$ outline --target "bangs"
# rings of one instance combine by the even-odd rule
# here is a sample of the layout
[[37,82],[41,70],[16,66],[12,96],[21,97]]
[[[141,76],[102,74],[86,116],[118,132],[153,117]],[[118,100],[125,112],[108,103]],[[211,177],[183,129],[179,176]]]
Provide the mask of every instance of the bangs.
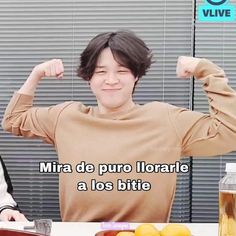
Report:
[[117,63],[122,66],[127,68],[132,69],[132,68],[133,67],[130,59],[124,52],[117,50],[113,50],[115,49],[110,48],[114,58]]

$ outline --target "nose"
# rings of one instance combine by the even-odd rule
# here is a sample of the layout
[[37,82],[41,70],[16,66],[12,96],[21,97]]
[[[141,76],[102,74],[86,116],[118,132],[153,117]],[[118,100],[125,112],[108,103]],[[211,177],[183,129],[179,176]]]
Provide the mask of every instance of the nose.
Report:
[[119,83],[119,79],[117,77],[114,73],[109,73],[106,78],[105,81],[105,83],[111,85]]

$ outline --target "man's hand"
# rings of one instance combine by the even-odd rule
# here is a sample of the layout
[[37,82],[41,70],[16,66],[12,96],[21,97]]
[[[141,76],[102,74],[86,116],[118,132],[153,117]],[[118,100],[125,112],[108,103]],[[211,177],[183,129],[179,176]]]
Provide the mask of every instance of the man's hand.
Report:
[[24,215],[17,210],[8,209],[4,209],[1,213],[0,216],[0,220],[3,221],[28,221]]
[[63,77],[64,70],[64,66],[63,65],[62,60],[58,59],[53,59],[48,61],[47,61],[36,66],[34,68],[29,76],[25,82],[22,86],[18,91],[18,93],[27,95],[34,96],[35,91],[38,84],[40,80],[44,77],[56,77],[59,79]]
[[34,74],[39,78],[48,77],[56,77],[59,79],[63,77],[64,69],[63,63],[62,60],[58,59],[53,59],[48,61],[47,61],[36,66],[34,68],[32,72]]
[[196,68],[198,64],[201,59],[200,58],[196,58],[187,56],[181,56],[178,58],[176,70],[177,77],[184,79],[190,78],[193,75]]

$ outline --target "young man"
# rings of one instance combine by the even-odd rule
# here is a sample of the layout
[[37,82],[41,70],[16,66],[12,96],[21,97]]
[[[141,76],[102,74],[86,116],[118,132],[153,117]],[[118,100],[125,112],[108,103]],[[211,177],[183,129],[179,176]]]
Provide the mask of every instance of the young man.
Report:
[[[45,76],[62,78],[64,71],[62,60],[54,59],[35,66],[25,83],[13,97],[6,110],[2,125],[4,129],[14,134],[32,138],[40,138],[56,147],[60,164],[69,163],[73,169],[72,173],[60,173],[60,202],[62,221],[118,221],[141,222],[168,222],[176,189],[176,172],[162,173],[157,171],[137,173],[136,166],[137,162],[144,161],[148,164],[172,164],[179,160],[181,156],[207,156],[218,155],[236,150],[236,93],[228,84],[223,70],[208,60],[189,57],[180,57],[177,64],[177,76],[185,79],[193,75],[201,82],[209,100],[210,114],[204,114],[177,107],[161,102],[153,102],[143,105],[135,104],[132,97],[135,86],[139,79],[146,73],[151,63],[151,52],[142,40],[130,32],[121,31],[101,34],[92,39],[81,55],[81,61],[78,71],[78,75],[89,82],[92,91],[97,98],[97,107],[87,106],[79,102],[70,101],[55,106],[42,108],[33,106],[33,99],[35,90],[38,84]],[[76,166],[83,161],[92,164],[96,169],[82,173],[76,172]],[[110,170],[99,173],[99,164],[114,164]],[[125,164],[132,167],[132,171],[122,169],[113,171],[119,164]],[[140,191],[140,181],[150,184],[148,191],[144,185]],[[124,182],[127,190],[121,189],[122,181]],[[104,189],[100,189],[103,182],[105,184]]]
[[0,158],[0,221],[27,221],[27,220],[24,215],[20,212],[18,206],[14,200],[12,196],[13,189],[10,178],[4,163],[1,157]]

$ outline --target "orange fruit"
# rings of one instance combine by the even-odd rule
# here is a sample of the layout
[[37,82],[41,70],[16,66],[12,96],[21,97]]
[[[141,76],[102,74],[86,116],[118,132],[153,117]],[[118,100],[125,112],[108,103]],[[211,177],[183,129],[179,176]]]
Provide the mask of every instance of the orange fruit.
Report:
[[186,226],[179,224],[169,224],[165,226],[161,231],[161,236],[191,236],[191,232]]
[[153,225],[148,223],[146,223],[139,225],[135,230],[135,236],[160,236],[160,233],[158,229]]

